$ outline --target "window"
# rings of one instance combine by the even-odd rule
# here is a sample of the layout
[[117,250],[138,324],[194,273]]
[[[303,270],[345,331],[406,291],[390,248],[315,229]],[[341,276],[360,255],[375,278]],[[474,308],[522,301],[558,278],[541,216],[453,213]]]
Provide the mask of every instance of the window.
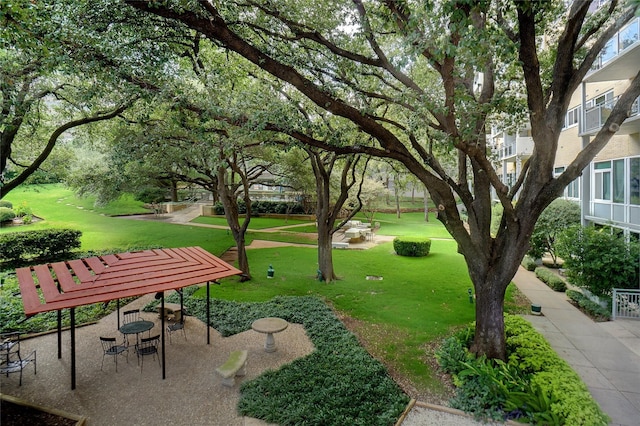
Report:
[[[570,183],[565,189],[564,193],[564,197],[569,198],[573,198],[578,199],[580,198],[579,187],[579,182],[580,178],[576,178],[575,180]],[[556,167],[554,170],[554,177],[556,177],[563,173],[566,167]]]
[[613,202],[618,203],[624,203],[625,199],[625,187],[624,183],[625,179],[625,174],[624,159],[618,160],[613,160]]
[[611,201],[611,164],[610,160],[605,162],[599,162],[594,164],[594,199],[600,201]]
[[571,198],[579,199],[580,198],[579,185],[579,178],[577,178],[568,185],[565,191],[566,193],[566,197]]
[[629,204],[636,205],[640,205],[640,157],[638,157],[629,159],[629,167],[630,171],[629,176],[629,189],[630,197]]
[[568,110],[568,111],[565,117],[565,120],[563,128],[568,128],[577,125],[579,120],[580,112],[580,108],[579,106]]
[[592,99],[591,99],[586,102],[586,105],[588,109],[603,105],[607,103],[609,103],[614,100],[613,91],[609,91]]

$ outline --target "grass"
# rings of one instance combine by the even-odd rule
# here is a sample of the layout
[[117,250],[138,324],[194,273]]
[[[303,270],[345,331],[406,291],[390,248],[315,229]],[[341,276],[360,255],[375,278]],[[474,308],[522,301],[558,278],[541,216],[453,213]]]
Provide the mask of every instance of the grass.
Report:
[[106,250],[115,248],[126,249],[134,247],[156,246],[175,247],[199,246],[218,256],[235,244],[232,238],[225,230],[165,223],[158,221],[146,221],[109,217],[112,214],[131,214],[146,211],[140,203],[126,197],[104,207],[94,207],[90,199],[77,197],[69,190],[60,185],[45,185],[34,187],[21,187],[11,192],[6,198],[16,205],[24,201],[32,210],[35,216],[44,219],[26,227],[6,227],[0,229],[0,233],[53,228],[61,228],[78,229],[82,231],[81,250]]
[[[313,221],[293,219],[270,218],[264,217],[252,217],[249,225],[249,229],[261,229],[274,228],[286,226],[306,224],[310,223],[313,224]],[[220,226],[227,228],[228,226],[226,219],[223,217],[215,216],[217,217],[200,216],[191,222]]]
[[[224,280],[221,286],[213,287],[213,298],[242,302],[266,302],[277,296],[317,296],[324,300],[344,317],[367,343],[367,349],[394,371],[411,378],[413,385],[437,394],[445,392],[428,360],[424,347],[474,320],[475,306],[469,302],[467,290],[472,287],[464,260],[457,252],[456,244],[434,217],[425,223],[423,213],[403,213],[399,221],[394,214],[379,213],[374,220],[380,222],[380,235],[412,235],[432,238],[431,254],[423,259],[396,256],[390,242],[368,250],[337,250],[333,252],[335,269],[341,280],[329,285],[316,281],[317,263],[317,250],[313,245],[308,248],[288,247],[247,251],[254,280],[242,283],[235,278]],[[27,227],[2,228],[0,232],[62,227],[82,230],[82,250],[100,250],[115,247],[122,248],[148,246],[180,247],[197,245],[218,256],[234,244],[226,229],[221,229],[110,217],[106,214],[138,212],[143,207],[125,196],[114,205],[91,209],[91,200],[77,198],[66,188],[56,185],[36,188],[20,188],[10,193],[8,199],[16,205],[24,201],[32,208],[34,215],[45,219]],[[315,243],[313,234],[299,233],[300,227],[288,231],[264,232],[264,226],[282,226],[283,220],[277,219],[256,218],[253,229],[247,234],[247,243],[255,238],[281,241]],[[507,295],[509,305],[517,306],[514,290],[509,289]],[[270,263],[275,269],[275,279],[266,279],[266,271]],[[369,275],[383,276],[381,281],[366,280]]]

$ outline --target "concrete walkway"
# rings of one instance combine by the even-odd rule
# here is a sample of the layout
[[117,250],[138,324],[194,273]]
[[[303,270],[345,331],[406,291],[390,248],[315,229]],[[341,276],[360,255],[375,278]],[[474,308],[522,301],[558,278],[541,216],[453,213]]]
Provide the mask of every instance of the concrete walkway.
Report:
[[594,398],[611,419],[611,425],[632,426],[640,425],[640,320],[620,320],[598,323],[593,321],[568,302],[566,295],[552,290],[536,278],[535,274],[520,267],[513,281],[531,302],[542,306],[542,316],[525,316],[539,332],[541,332],[557,353],[570,364],[586,384]]

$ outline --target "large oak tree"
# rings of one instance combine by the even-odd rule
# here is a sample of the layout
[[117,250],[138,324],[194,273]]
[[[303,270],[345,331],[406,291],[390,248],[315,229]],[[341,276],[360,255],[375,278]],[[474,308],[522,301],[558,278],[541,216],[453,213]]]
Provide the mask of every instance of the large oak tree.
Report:
[[[537,217],[588,164],[616,132],[640,92],[640,80],[636,74],[602,128],[559,177],[553,175],[558,140],[570,99],[607,41],[634,15],[636,6],[628,7],[615,0],[597,14],[589,14],[590,1],[573,2],[569,10],[562,10],[565,2],[465,0],[421,1],[316,1],[276,2],[253,0],[214,2],[208,1],[172,2],[125,0],[132,7],[181,23],[287,83],[290,90],[301,93],[318,106],[369,135],[372,141],[350,146],[321,142],[322,138],[309,139],[308,144],[340,153],[361,153],[398,160],[425,185],[438,208],[438,218],[458,243],[476,290],[476,334],[472,350],[490,357],[505,358],[503,304],[505,291],[528,247]],[[519,111],[528,118],[535,146],[533,155],[511,189],[501,182],[493,167],[485,134],[490,119]],[[490,233],[492,193],[496,195],[505,210],[496,236]],[[456,173],[448,173],[439,152],[457,156]],[[463,203],[469,217],[465,222],[458,212],[457,201]],[[438,149],[429,149],[436,140]]]

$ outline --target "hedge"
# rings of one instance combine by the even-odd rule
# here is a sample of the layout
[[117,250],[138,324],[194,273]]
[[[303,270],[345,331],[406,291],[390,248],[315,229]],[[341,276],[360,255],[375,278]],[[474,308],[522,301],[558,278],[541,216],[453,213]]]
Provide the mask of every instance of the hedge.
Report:
[[[306,212],[303,205],[299,203],[285,202],[261,201],[252,201],[251,205],[252,211],[252,215],[256,217],[262,214],[268,214],[272,213],[277,214],[305,214]],[[224,208],[221,202],[216,202],[214,205],[214,213],[217,215],[224,215]],[[239,214],[246,214],[246,205],[243,200],[239,200],[238,203]]]
[[411,237],[396,237],[393,241],[393,246],[396,253],[401,256],[418,257],[427,256],[430,251],[431,241],[429,238]]
[[5,222],[9,222],[13,220],[16,216],[16,215],[15,211],[10,208],[6,207],[0,207],[0,223]]
[[554,273],[544,267],[538,267],[535,269],[535,273],[538,278],[545,283],[552,289],[559,292],[565,292],[567,288],[566,284],[563,279],[558,276]]
[[7,261],[14,262],[20,260],[26,260],[32,258],[46,258],[66,253],[80,247],[80,243],[81,231],[68,229],[49,229],[45,230],[22,232],[8,233],[0,235],[0,261]]
[[603,307],[599,304],[593,301],[583,294],[582,292],[573,290],[567,290],[566,293],[567,297],[578,306],[578,307],[589,315],[597,320],[602,320],[607,321],[611,319],[611,311],[608,309]]
[[[469,338],[461,338],[461,333],[446,340],[438,351],[436,356],[442,369],[453,375],[458,392],[451,404],[456,408],[465,409],[481,407],[483,415],[494,415],[500,413],[506,418],[515,418],[527,420],[532,424],[585,425],[608,425],[608,417],[600,408],[589,392],[585,384],[566,362],[556,354],[541,334],[534,329],[532,325],[522,318],[514,315],[505,315],[505,326],[507,363],[497,360],[488,360],[484,357],[476,358],[469,352],[466,345],[470,342]],[[474,324],[465,329],[466,335],[472,335]],[[479,406],[478,401],[484,402]]]
[[6,208],[13,209],[13,205],[10,201],[4,200],[0,200],[0,207],[4,207]]
[[521,263],[521,264],[526,270],[530,271],[534,271],[538,266],[538,265],[535,260],[530,256],[526,255],[523,259]]

